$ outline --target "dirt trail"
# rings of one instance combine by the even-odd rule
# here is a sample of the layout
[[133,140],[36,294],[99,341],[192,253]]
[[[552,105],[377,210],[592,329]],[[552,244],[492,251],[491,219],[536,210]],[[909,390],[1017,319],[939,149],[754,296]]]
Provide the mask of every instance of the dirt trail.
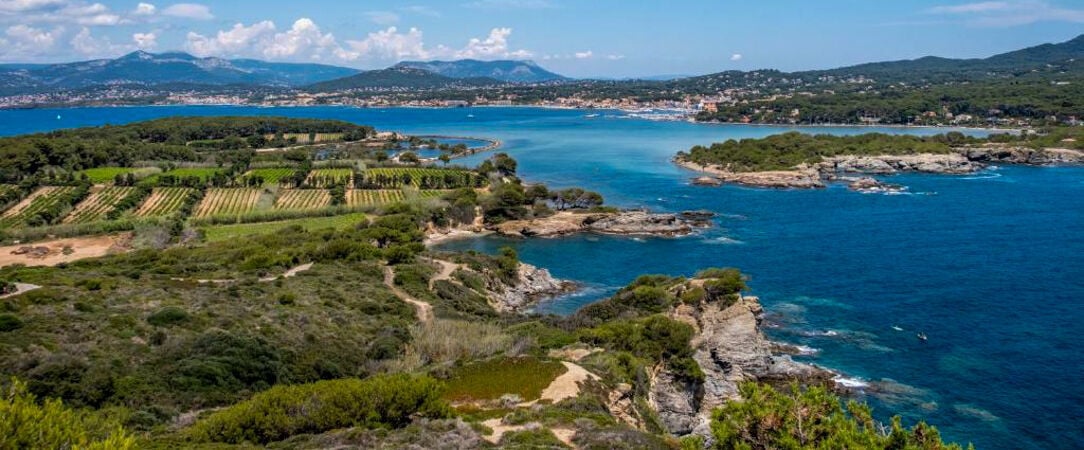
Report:
[[275,280],[279,278],[288,278],[296,276],[298,273],[303,272],[309,270],[313,267],[313,263],[307,263],[291,268],[279,276],[273,276],[261,278],[260,277],[259,281],[264,282],[270,282]]
[[14,283],[15,287],[15,291],[8,293],[9,294],[0,295],[0,299],[4,299],[22,294],[26,292],[34,290],[40,288],[41,286],[30,284],[16,282],[18,283]]
[[384,266],[384,283],[392,292],[396,296],[415,307],[418,320],[424,324],[430,323],[434,317],[431,304],[418,300],[396,286],[394,282],[395,275],[391,266]]
[[428,287],[433,290],[434,283],[437,281],[445,280],[458,285],[462,285],[457,279],[451,278],[455,271],[461,267],[460,265],[452,262],[429,258],[424,258],[425,260],[438,265],[441,267],[440,272],[435,275],[429,280]]
[[[493,430],[492,434],[483,436],[483,439],[493,444],[497,444],[506,433],[519,431],[536,428],[541,428],[541,425],[537,423],[531,423],[524,425],[504,425],[501,418],[494,418],[482,422],[483,425]],[[565,428],[550,428],[550,431],[563,443],[571,447],[576,448],[572,441],[576,431]]]

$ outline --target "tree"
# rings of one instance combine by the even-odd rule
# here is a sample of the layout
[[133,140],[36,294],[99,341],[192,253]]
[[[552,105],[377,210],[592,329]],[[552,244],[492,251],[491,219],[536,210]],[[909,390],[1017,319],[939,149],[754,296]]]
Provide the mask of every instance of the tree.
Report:
[[398,156],[399,162],[410,164],[416,164],[420,162],[419,157],[413,152],[404,152]]
[[437,158],[445,165],[443,166],[447,166],[450,162],[451,158],[448,153],[441,153],[441,155]]
[[496,170],[504,176],[512,176],[516,174],[517,167],[518,163],[506,153],[497,153],[493,159],[493,164]]
[[46,399],[39,403],[33,394],[29,392],[24,382],[14,379],[9,389],[0,400],[0,448],[55,448],[122,450],[135,448],[135,439],[118,424],[97,414],[72,409],[66,406],[58,399]]

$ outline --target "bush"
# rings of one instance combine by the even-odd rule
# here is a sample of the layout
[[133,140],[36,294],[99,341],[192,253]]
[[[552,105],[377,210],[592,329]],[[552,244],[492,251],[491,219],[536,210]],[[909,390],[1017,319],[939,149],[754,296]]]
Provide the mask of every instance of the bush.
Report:
[[438,365],[451,363],[462,360],[482,358],[506,351],[512,345],[512,337],[505,333],[499,326],[488,323],[437,319],[427,325],[415,325],[411,331],[413,339],[406,353],[420,359],[422,363],[429,363]]
[[232,400],[247,389],[253,391],[265,389],[279,382],[284,370],[281,356],[278,350],[260,338],[233,334],[223,331],[209,331],[197,337],[180,349],[165,356],[174,367],[170,372],[171,387],[177,391],[193,393],[204,393],[210,403],[220,403]]
[[183,309],[175,306],[168,306],[157,311],[149,316],[146,320],[149,324],[160,327],[170,326],[188,321],[190,318],[189,314]]
[[23,321],[16,316],[12,314],[0,314],[0,332],[8,332],[16,330],[22,328],[24,325]]
[[46,399],[39,403],[33,394],[29,393],[25,383],[14,379],[11,386],[0,401],[0,448],[7,449],[33,448],[122,450],[135,448],[135,439],[116,423],[91,413],[70,409],[57,399]]
[[696,362],[691,359],[693,351],[689,343],[694,333],[693,328],[687,324],[672,320],[662,315],[654,315],[644,319],[613,321],[588,329],[580,330],[580,341],[606,348],[612,351],[626,351],[638,357],[653,361],[666,361],[678,377],[700,382],[704,376]]
[[196,440],[235,443],[251,442],[266,443],[277,441],[299,434],[324,432],[335,429],[352,427],[373,428],[400,428],[409,424],[414,417],[443,418],[451,416],[451,408],[441,399],[442,387],[436,380],[425,376],[387,375],[362,380],[356,379],[333,380],[293,386],[277,386],[248,400],[215,413],[194,425],[190,432]]

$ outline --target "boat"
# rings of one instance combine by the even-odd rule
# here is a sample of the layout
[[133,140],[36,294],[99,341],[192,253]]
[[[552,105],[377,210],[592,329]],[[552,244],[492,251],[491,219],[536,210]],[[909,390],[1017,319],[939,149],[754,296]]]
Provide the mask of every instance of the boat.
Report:
[[467,118],[474,118],[474,115],[473,114],[469,114],[468,113]]
[[900,327],[896,325],[893,325],[891,328],[896,331],[904,331],[903,328]]
[[928,338],[925,334],[920,332],[921,333],[917,333],[917,338],[922,341],[925,342],[929,339]]
[[583,117],[587,118],[595,118],[599,117],[599,114],[595,113],[591,113],[593,114],[588,114]]

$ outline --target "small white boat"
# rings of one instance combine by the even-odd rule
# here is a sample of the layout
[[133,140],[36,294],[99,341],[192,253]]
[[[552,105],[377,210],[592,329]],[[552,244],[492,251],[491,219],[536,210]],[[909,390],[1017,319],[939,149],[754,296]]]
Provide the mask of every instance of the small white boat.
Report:
[[467,118],[474,118],[475,116],[473,114],[469,114],[468,113]]
[[588,114],[583,117],[587,118],[595,118],[599,117],[599,114],[595,113],[591,114]]
[[920,332],[921,333],[917,333],[917,338],[922,341],[925,342],[929,339],[928,338],[925,334]]
[[900,327],[896,325],[893,325],[891,328],[896,331],[904,331],[903,328]]

